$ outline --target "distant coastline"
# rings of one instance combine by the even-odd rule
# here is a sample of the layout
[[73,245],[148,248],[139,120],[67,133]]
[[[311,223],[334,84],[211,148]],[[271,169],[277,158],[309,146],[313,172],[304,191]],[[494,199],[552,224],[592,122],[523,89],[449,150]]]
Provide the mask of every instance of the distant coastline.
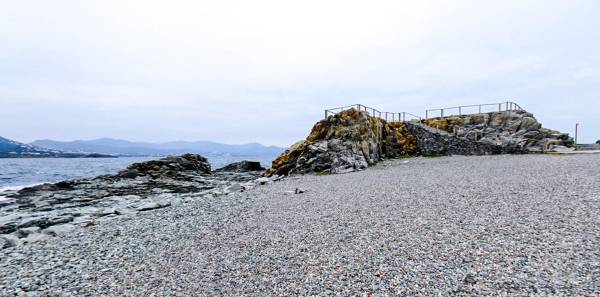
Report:
[[93,154],[73,153],[10,153],[0,152],[0,158],[6,159],[7,158],[117,158],[121,156],[103,154],[91,153]]

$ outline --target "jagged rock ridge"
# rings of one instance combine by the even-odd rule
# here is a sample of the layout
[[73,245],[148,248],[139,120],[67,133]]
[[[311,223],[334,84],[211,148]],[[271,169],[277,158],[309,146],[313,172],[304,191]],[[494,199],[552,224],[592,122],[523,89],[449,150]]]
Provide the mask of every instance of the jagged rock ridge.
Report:
[[364,169],[385,158],[391,158],[415,153],[415,137],[410,134],[403,123],[388,123],[382,119],[369,116],[366,112],[350,109],[318,122],[313,128],[307,139],[293,145],[274,161],[272,166],[265,174],[269,176],[275,174],[279,175],[298,174],[313,172],[336,173],[344,173]]
[[45,184],[2,193],[0,201],[0,235],[12,233],[19,238],[29,236],[22,229],[33,227],[40,229],[66,224],[85,225],[96,220],[118,215],[135,213],[169,206],[186,200],[201,199],[206,196],[217,196],[250,189],[257,185],[272,182],[275,178],[257,181],[261,172],[257,171],[243,171],[235,170],[236,165],[228,166],[218,172],[211,172],[210,164],[204,156],[193,154],[180,155],[130,165],[127,169],[116,174]]
[[423,124],[446,131],[455,137],[475,142],[491,147],[497,146],[494,150],[500,153],[518,153],[541,152],[559,151],[570,150],[574,145],[574,141],[568,134],[544,128],[535,118],[533,114],[523,111],[506,111],[504,112],[498,112],[430,119],[422,121]]
[[280,175],[301,174],[314,172],[337,173],[344,173],[363,169],[385,158],[415,155],[431,156],[438,155],[480,155],[510,153],[526,153],[571,150],[573,146],[573,139],[566,134],[544,128],[530,113],[523,111],[513,111],[489,113],[423,120],[402,123],[396,122],[389,123],[379,117],[372,117],[366,112],[349,109],[319,122],[315,125],[307,139],[296,143],[277,158],[266,172],[267,177],[274,174]]

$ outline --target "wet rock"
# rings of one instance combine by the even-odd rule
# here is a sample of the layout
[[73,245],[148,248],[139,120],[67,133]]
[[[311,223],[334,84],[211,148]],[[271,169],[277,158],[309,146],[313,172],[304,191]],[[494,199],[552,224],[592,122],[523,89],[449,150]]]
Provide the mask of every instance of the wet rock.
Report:
[[177,177],[184,178],[185,174],[190,172],[198,174],[211,175],[211,168],[207,159],[201,155],[193,154],[186,154],[181,156],[173,156],[161,159],[139,163],[135,163],[127,167],[127,169],[119,173],[119,176],[123,178],[132,178],[145,176],[149,176],[153,178],[166,177]]
[[246,172],[259,171],[263,171],[266,169],[261,166],[260,162],[252,161],[240,161],[242,162],[238,162],[227,165],[221,168],[215,170],[215,172]]

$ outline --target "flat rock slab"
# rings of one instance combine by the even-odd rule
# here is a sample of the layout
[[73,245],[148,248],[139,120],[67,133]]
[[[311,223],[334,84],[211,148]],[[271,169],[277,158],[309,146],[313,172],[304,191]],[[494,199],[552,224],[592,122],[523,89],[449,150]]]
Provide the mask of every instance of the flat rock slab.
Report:
[[146,203],[137,208],[136,210],[141,211],[145,211],[163,208],[166,207],[171,206],[171,202],[169,201],[161,201],[157,202],[152,202]]

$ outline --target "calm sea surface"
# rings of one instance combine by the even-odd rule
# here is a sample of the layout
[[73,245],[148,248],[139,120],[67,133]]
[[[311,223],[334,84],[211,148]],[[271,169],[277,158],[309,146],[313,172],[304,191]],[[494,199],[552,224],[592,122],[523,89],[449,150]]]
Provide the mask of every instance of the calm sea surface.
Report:
[[[159,158],[145,157],[124,157],[122,158],[51,158],[29,159],[4,159],[0,158],[0,191],[11,189],[17,189],[21,187],[48,182],[54,182],[85,177],[93,177],[98,175],[115,173],[126,168],[130,164],[137,162],[146,161]],[[218,157],[209,159],[213,169],[221,167],[232,162],[247,159],[242,157]],[[270,160],[256,160],[261,162],[263,166],[270,164]]]

